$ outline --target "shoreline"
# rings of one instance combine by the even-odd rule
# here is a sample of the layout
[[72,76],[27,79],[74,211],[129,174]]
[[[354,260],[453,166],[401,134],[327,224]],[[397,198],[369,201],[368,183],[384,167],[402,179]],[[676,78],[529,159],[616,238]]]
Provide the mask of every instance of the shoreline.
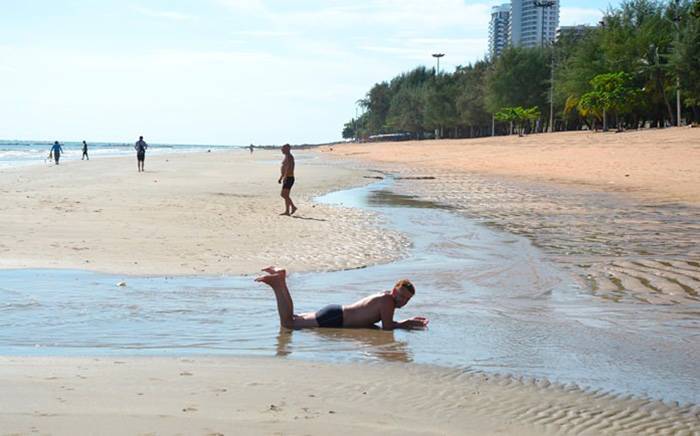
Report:
[[515,135],[480,138],[366,143],[349,143],[320,148],[325,157],[339,157],[388,165],[397,165],[412,172],[434,170],[505,176],[541,182],[569,185],[623,193],[652,201],[679,202],[700,206],[700,129],[682,128],[668,128],[650,131],[629,131],[621,133],[565,132],[535,134],[521,137]]
[[256,433],[282,432],[363,434],[378,432],[389,434],[460,434],[473,435],[502,433],[532,435],[572,432],[635,434],[642,432],[692,432],[700,430],[698,405],[671,405],[649,399],[622,397],[602,392],[585,392],[574,386],[553,385],[546,381],[402,364],[363,365],[310,363],[278,358],[34,358],[0,357],[0,384],[6,394],[0,402],[4,432],[24,434],[49,431],[57,435],[80,433],[86,426],[105,435],[132,434],[153,431],[158,433],[181,432],[192,434],[228,434],[242,431]]

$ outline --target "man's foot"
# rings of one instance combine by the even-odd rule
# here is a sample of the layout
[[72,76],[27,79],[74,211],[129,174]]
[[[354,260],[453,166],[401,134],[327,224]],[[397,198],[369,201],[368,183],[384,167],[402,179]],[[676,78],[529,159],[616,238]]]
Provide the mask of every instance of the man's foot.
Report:
[[270,274],[264,276],[258,277],[254,281],[258,282],[266,283],[274,289],[284,285],[286,276],[286,270],[282,269],[277,269],[273,267],[269,267],[262,270]]
[[260,270],[271,274],[279,274],[283,276],[286,276],[286,270],[282,268],[278,268],[274,266],[269,266]]
[[293,206],[292,207],[290,215],[292,215],[297,211],[297,207]]
[[290,216],[290,213],[288,212],[284,212],[279,214],[281,216]]

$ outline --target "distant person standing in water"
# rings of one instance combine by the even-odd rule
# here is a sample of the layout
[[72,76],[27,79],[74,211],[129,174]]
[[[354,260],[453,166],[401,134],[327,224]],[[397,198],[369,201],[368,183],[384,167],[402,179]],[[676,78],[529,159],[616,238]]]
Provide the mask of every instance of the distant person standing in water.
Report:
[[281,197],[285,200],[285,212],[280,214],[289,216],[295,213],[297,209],[290,197],[290,192],[295,180],[294,173],[295,163],[293,155],[291,153],[291,148],[289,144],[285,144],[280,148],[285,157],[284,158],[281,165],[281,174],[278,183],[282,183]]
[[55,141],[51,149],[50,154],[53,155],[54,161],[55,161],[55,165],[59,165],[59,162],[60,156],[63,151],[61,146],[58,141]]
[[250,151],[250,154],[253,154],[254,149],[254,145],[252,144],[251,143],[249,147]]
[[137,165],[139,173],[144,171],[145,154],[148,147],[147,143],[143,140],[143,136],[140,136],[139,140],[136,142],[134,147],[137,153]]
[[88,151],[88,147],[86,141],[83,140],[82,143],[83,143],[82,150],[82,156],[81,160],[87,159],[88,160],[89,160]]

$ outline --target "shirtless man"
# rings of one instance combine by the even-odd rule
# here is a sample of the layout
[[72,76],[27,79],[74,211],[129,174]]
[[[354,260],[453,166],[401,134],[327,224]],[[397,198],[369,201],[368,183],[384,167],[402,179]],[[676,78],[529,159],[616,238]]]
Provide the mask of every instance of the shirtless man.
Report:
[[383,330],[404,329],[421,329],[427,327],[429,320],[423,317],[415,317],[400,321],[394,321],[393,317],[395,309],[405,306],[415,293],[415,289],[410,281],[404,279],[397,282],[392,290],[371,295],[349,305],[329,305],[316,312],[294,314],[293,302],[286,284],[286,270],[273,267],[269,267],[262,270],[268,274],[258,278],[254,281],[265,283],[274,290],[276,297],[281,326],[292,329],[323,327],[342,328],[374,328],[376,323],[381,321]]
[[290,197],[290,191],[295,181],[294,174],[295,163],[293,155],[291,153],[291,148],[289,144],[284,144],[281,149],[282,153],[285,155],[281,167],[281,174],[278,183],[282,183],[281,197],[285,200],[285,212],[280,215],[293,215],[297,209]]

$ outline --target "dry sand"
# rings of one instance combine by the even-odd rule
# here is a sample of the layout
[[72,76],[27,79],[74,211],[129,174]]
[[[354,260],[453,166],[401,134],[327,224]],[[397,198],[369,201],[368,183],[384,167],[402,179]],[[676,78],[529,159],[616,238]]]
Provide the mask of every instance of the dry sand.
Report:
[[250,274],[269,264],[283,265],[297,271],[314,271],[353,268],[391,260],[400,255],[408,242],[398,234],[382,229],[378,217],[356,210],[314,204],[311,199],[315,195],[362,182],[361,172],[315,164],[313,159],[297,159],[297,181],[291,193],[300,210],[292,217],[278,215],[284,209],[277,180],[281,158],[279,151],[257,151],[251,157],[246,151],[148,156],[144,173],[137,173],[134,158],[105,158],[86,161],[68,161],[58,166],[38,166],[0,170],[0,268],[71,268],[104,272],[147,275],[230,274]]
[[618,133],[567,132],[524,136],[501,136],[493,138],[334,145],[332,154],[357,159],[396,164],[424,170],[435,169],[480,173],[590,186],[633,193],[669,202],[679,201],[700,205],[700,128],[669,128],[658,130],[633,131]]
[[670,406],[651,401],[620,398],[602,393],[584,393],[574,386],[552,386],[546,382],[466,373],[460,370],[446,370],[403,364],[369,365],[346,365],[311,363],[282,359],[166,358],[23,358],[1,357],[0,362],[0,435],[51,434],[147,435],[324,434],[480,435],[501,434],[533,435],[550,434],[697,434],[700,430],[700,408]]

